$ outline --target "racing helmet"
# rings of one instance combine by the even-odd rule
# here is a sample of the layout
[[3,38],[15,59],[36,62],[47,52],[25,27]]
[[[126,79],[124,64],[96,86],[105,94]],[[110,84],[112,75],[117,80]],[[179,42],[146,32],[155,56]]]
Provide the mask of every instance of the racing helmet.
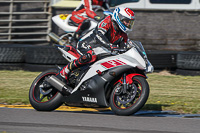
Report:
[[134,25],[135,17],[134,13],[131,9],[123,7],[116,7],[112,15],[112,20],[113,18],[114,22],[115,20],[121,30],[126,33],[128,31],[132,31],[133,25]]

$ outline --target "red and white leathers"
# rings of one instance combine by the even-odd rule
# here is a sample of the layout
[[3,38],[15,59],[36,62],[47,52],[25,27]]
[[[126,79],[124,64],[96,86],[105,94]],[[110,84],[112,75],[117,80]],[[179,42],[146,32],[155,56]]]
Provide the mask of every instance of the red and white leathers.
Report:
[[[95,29],[96,39],[99,43],[105,47],[109,46],[112,47],[115,45],[121,45],[119,44],[124,45],[127,41],[128,37],[126,33],[121,30],[115,21],[114,22],[111,16],[107,16],[106,18],[99,23],[96,30]],[[122,44],[120,43],[124,43]]]
[[98,15],[96,15],[96,14],[92,9],[92,5],[98,5],[102,6],[104,2],[102,1],[104,0],[82,0],[80,5],[72,12],[72,15],[71,20],[78,24],[82,23],[86,18],[87,20],[87,17],[84,17],[83,14],[86,14],[88,17],[93,18]]
[[[96,13],[92,10],[92,6],[96,5],[106,8],[104,9],[108,9],[109,8],[108,4],[108,0],[82,0],[80,5],[72,12],[71,20],[78,25],[78,29],[76,31],[74,35],[76,39],[77,37],[75,36],[80,36],[80,35],[85,29],[89,29],[90,25],[90,21],[87,21],[88,17],[98,20],[101,18],[99,17],[98,17]],[[81,24],[86,23],[83,25]],[[87,17],[85,16],[86,14],[87,16]]]
[[81,55],[80,58],[77,59],[73,61],[63,68],[60,72],[61,76],[65,77],[66,80],[67,78],[67,76],[70,71],[74,70],[74,69],[89,63],[96,61],[97,56],[95,54],[92,49],[93,48],[97,47],[102,46],[110,50],[111,50],[114,45],[125,45],[125,42],[126,44],[128,38],[126,33],[122,32],[115,21],[113,21],[111,16],[108,16],[99,23],[95,30],[90,32],[82,38],[80,40],[77,45],[77,52]]

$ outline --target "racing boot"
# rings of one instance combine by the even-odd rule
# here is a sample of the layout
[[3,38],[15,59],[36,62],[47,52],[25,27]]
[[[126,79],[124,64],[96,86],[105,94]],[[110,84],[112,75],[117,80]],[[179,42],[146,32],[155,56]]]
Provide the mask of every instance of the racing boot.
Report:
[[63,68],[60,72],[60,76],[66,80],[68,79],[68,75],[69,73],[77,68],[82,66],[88,63],[92,60],[94,62],[96,59],[96,55],[92,55],[93,53],[93,51],[91,50],[89,51],[87,51],[89,52],[83,55],[77,59],[69,63],[67,66],[63,67]]
[[[63,67],[59,74],[61,77],[67,81],[68,77],[68,75],[70,72],[69,68],[68,70],[68,65],[64,67]],[[58,76],[58,78],[59,78],[59,77]]]

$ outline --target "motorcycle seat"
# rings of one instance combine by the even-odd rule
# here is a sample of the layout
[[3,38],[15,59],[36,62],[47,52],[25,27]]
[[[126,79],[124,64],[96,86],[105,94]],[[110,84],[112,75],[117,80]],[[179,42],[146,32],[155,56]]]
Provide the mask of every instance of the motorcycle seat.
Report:
[[68,23],[70,26],[74,26],[78,27],[80,25],[76,23],[71,19],[71,18],[70,16]]

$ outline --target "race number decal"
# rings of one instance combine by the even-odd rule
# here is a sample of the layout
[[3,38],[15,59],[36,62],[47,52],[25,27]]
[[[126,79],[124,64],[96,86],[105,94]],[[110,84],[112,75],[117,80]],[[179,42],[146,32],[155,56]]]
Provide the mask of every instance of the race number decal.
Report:
[[59,17],[63,20],[65,20],[67,18],[68,14],[60,14]]
[[102,65],[102,66],[108,69],[119,66],[124,65],[125,65],[127,64],[121,61],[116,59],[117,60],[111,60],[100,64]]

